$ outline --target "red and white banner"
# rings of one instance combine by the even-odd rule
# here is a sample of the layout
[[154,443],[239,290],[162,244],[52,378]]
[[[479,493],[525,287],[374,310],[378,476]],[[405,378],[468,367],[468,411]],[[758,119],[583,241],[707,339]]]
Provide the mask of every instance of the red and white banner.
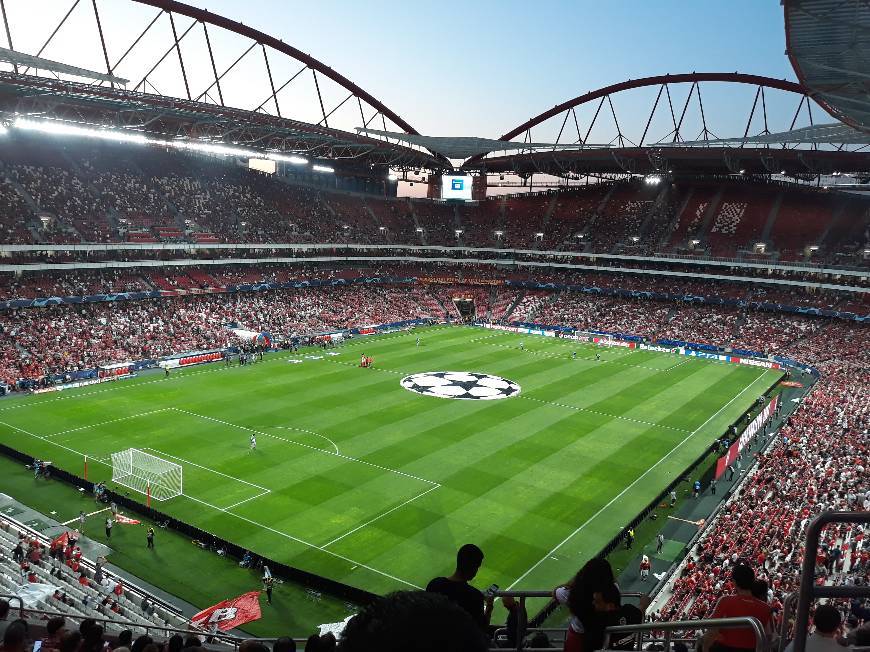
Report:
[[52,540],[50,545],[51,549],[61,548],[61,549],[65,548],[69,543],[69,533],[70,532],[66,531]]
[[715,476],[717,480],[724,473],[728,466],[734,462],[741,451],[765,424],[774,412],[779,402],[779,395],[776,395],[747,427],[740,436],[729,448],[726,454],[717,461]]
[[610,338],[598,337],[593,337],[592,341],[598,345],[612,347],[620,347],[633,349],[637,347],[637,343],[632,341],[632,342]]
[[191,624],[205,630],[210,630],[214,627],[221,631],[227,631],[251,621],[261,619],[261,611],[259,601],[260,591],[253,591],[229,600],[225,600],[198,613],[191,620]]
[[127,517],[121,514],[117,513],[114,518],[115,522],[120,524],[135,525],[141,524],[141,521]]

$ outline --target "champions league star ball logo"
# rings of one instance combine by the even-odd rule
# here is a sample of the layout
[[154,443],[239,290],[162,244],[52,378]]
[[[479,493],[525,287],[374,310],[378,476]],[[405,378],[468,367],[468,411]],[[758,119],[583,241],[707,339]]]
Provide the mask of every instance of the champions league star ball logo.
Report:
[[424,395],[442,398],[466,400],[497,400],[511,397],[520,393],[521,387],[516,383],[500,377],[481,373],[467,372],[441,371],[421,373],[408,376],[400,381],[402,387],[410,391]]

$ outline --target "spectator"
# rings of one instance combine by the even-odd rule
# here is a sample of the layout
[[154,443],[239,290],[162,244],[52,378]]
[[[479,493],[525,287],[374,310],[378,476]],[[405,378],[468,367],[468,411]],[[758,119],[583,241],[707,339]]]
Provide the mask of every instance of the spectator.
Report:
[[501,599],[503,605],[508,612],[505,624],[506,633],[504,644],[500,647],[516,648],[517,640],[522,640],[525,636],[527,625],[527,613],[524,605],[511,596],[506,596]]
[[82,641],[82,634],[78,631],[70,631],[62,640],[59,648],[59,652],[78,652]]
[[[131,648],[131,652],[144,652],[144,649],[149,645],[153,643],[153,639],[149,636],[144,634],[136,638]],[[197,645],[191,646],[184,646],[187,647],[199,647],[199,643],[197,641]]]
[[457,553],[456,569],[450,577],[437,577],[430,581],[426,588],[426,591],[443,595],[469,613],[476,623],[482,628],[488,627],[492,615],[493,600],[492,596],[486,596],[468,583],[476,577],[485,556],[481,549],[473,544],[464,544]]
[[180,652],[184,645],[184,640],[181,635],[177,633],[170,637],[167,643],[166,648],[167,652]]
[[[839,643],[837,639],[842,620],[840,612],[833,606],[829,604],[817,605],[813,620],[816,631],[806,638],[805,652],[843,652],[847,649]],[[793,652],[793,642],[786,647],[786,652]]]
[[479,623],[457,602],[444,595],[431,592],[407,592],[392,593],[369,604],[350,620],[342,633],[338,648],[339,652],[404,652],[410,650],[417,652],[484,652],[487,648],[487,639],[479,627]]
[[[752,592],[755,581],[755,575],[752,569],[744,564],[737,564],[732,570],[732,579],[736,587],[735,594],[721,597],[714,608],[711,619],[748,616],[757,618],[766,632],[771,632],[771,609],[767,604],[753,597]],[[754,632],[748,628],[726,629],[709,628],[703,638],[703,652],[737,652],[745,650],[754,650],[756,644]]]
[[1,639],[10,623],[9,618],[10,606],[8,601],[4,599],[0,599],[0,639]]
[[273,643],[272,652],[296,652],[296,646],[295,642],[292,638],[288,637],[280,637]]
[[[605,628],[613,626],[640,624],[643,620],[643,613],[635,605],[622,605],[620,592],[615,584],[610,584],[601,591],[593,594],[593,616],[587,624],[584,642],[584,649],[591,650],[598,650],[604,648]],[[614,634],[607,649],[630,650],[634,649],[635,634]]]
[[335,637],[332,633],[328,633],[325,635],[314,634],[309,637],[304,648],[305,652],[332,652],[336,650],[337,642]]
[[66,625],[66,620],[62,617],[55,617],[49,619],[46,624],[46,628],[47,636],[43,639],[41,649],[47,651],[55,652],[60,649],[61,642],[67,634]]
[[14,621],[6,629],[4,633],[2,646],[0,649],[3,652],[24,652],[27,642],[27,630],[25,625],[18,621]]
[[132,638],[133,634],[131,630],[125,629],[120,632],[117,637],[116,642],[116,648],[122,647],[127,648],[131,648]]
[[612,568],[606,559],[595,558],[588,561],[569,583],[555,588],[553,593],[554,599],[559,603],[567,606],[571,615],[565,641],[564,652],[581,652],[584,648],[584,636],[587,623],[596,622],[593,602],[595,593],[600,593],[615,585]]

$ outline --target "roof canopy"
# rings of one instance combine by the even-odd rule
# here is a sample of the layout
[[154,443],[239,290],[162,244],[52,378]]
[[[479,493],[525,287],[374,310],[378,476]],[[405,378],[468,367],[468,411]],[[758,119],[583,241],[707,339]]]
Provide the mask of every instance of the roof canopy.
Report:
[[[384,137],[423,147],[435,153],[440,154],[449,159],[465,160],[473,156],[484,155],[498,151],[525,151],[545,149],[549,150],[566,149],[576,149],[578,145],[560,145],[549,143],[535,143],[507,141],[475,137],[440,137],[419,135],[362,128],[356,128],[357,133]],[[609,145],[593,145],[590,147],[609,147]]]
[[798,77],[814,99],[834,117],[856,128],[870,132],[870,58],[870,5],[862,0],[785,0],[784,7],[787,53]]

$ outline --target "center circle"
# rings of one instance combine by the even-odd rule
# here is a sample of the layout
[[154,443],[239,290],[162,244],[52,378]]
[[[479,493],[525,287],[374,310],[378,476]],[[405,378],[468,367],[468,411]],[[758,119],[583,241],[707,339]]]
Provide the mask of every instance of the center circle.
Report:
[[495,400],[504,399],[519,394],[521,390],[520,385],[507,379],[485,373],[452,371],[435,371],[414,374],[401,378],[400,385],[407,390],[418,394],[442,398],[465,400]]

